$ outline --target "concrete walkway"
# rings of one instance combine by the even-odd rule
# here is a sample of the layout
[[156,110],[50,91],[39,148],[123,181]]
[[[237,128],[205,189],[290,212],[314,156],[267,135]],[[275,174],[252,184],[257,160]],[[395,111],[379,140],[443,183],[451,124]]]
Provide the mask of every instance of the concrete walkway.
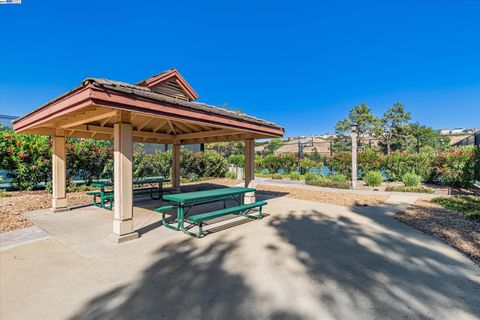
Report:
[[46,232],[37,226],[29,227],[4,233],[0,233],[0,251],[12,248],[17,246],[36,241],[46,239],[52,237]]
[[159,203],[145,203],[134,211],[143,234],[139,239],[119,245],[108,241],[111,224],[111,212],[91,207],[65,213],[53,214],[42,211],[31,214],[29,218],[55,237],[0,252],[0,319],[7,319],[313,319],[480,319],[480,269],[458,252],[434,238],[403,225],[391,216],[414,199],[408,197],[392,198],[386,205],[378,207],[343,207],[281,197],[269,199],[265,212],[270,215],[259,221],[246,222],[242,217],[222,222],[204,239],[195,239],[159,226],[158,217],[147,209]]

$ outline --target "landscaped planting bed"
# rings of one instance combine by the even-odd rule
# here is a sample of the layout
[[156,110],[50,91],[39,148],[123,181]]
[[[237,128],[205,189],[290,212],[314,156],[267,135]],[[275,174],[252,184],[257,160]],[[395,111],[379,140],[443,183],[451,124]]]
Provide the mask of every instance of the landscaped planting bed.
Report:
[[[31,226],[33,224],[22,215],[22,213],[37,210],[49,208],[51,207],[52,197],[47,191],[24,191],[22,192],[8,192],[7,196],[0,199],[0,233]],[[68,193],[67,197],[69,205],[77,205],[92,203],[92,196],[87,196],[85,192],[76,192],[74,193]]]
[[[0,233],[11,231],[31,226],[31,222],[21,214],[31,211],[50,208],[52,196],[46,191],[24,191],[22,192],[7,192],[5,197],[0,198]],[[238,181],[229,179],[219,178],[221,179],[213,179],[192,183],[187,183],[182,186],[182,192],[196,191],[206,189],[211,189],[217,187],[232,186],[238,183]],[[88,196],[83,192],[78,192],[68,193],[67,196],[69,206],[88,204],[92,204],[92,196]]]
[[446,209],[441,205],[425,199],[419,199],[411,206],[403,212],[396,215],[397,219],[412,227],[441,239],[473,260],[476,264],[480,266],[480,223],[471,219],[467,219],[463,214]]

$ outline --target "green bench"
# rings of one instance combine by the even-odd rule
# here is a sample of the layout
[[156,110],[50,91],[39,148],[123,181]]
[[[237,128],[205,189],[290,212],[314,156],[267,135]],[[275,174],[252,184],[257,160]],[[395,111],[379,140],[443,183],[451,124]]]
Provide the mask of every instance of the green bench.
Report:
[[[204,221],[232,214],[240,215],[255,219],[262,219],[262,207],[268,203],[264,201],[260,201],[254,203],[241,205],[210,212],[194,215],[193,215],[185,219],[193,224],[198,226],[198,233],[196,234],[188,233],[198,238],[202,237],[202,227]],[[249,214],[250,211],[255,208],[259,208],[258,214],[255,216]]]
[[[150,195],[151,199],[158,200],[161,198],[161,194],[165,191],[170,191],[171,188],[167,189],[163,188],[163,182],[170,181],[163,178],[149,178],[151,179],[139,180],[134,180],[133,183],[135,185],[139,185],[150,184],[147,187],[133,188],[133,196]],[[105,209],[112,210],[113,206],[114,198],[114,191],[105,191],[105,186],[112,186],[112,183],[93,183],[89,186],[101,188],[99,191],[90,191],[86,193],[93,196],[93,205]],[[158,183],[158,187],[153,185]]]
[[[112,210],[113,203],[114,199],[113,195],[113,191],[105,191],[105,184],[101,183],[92,183],[91,186],[100,188],[100,190],[98,191],[91,191],[87,192],[87,195],[92,195],[93,197],[93,205],[102,208],[107,209],[106,207],[106,203],[110,204],[108,210]],[[98,196],[98,201],[97,199]]]
[[[202,237],[202,229],[204,221],[209,220],[228,215],[233,214],[239,215],[254,219],[262,219],[262,207],[268,204],[266,201],[260,201],[249,204],[244,204],[244,193],[255,192],[255,189],[249,188],[234,187],[232,188],[226,188],[202,191],[177,194],[172,194],[163,196],[164,200],[178,203],[175,205],[167,205],[153,210],[162,214],[162,222],[165,227],[178,231],[181,231],[191,236],[199,238]],[[230,208],[225,208],[225,201],[224,204],[224,208],[219,210],[194,215],[186,217],[186,213],[185,209],[190,209],[195,205],[218,201],[223,201],[227,198],[237,200],[238,205]],[[169,224],[166,220],[166,214],[176,210],[177,212],[177,225]],[[190,223],[189,229],[198,225],[198,233],[189,232],[184,225],[185,220]],[[257,215],[252,215],[249,213],[257,207],[259,210]]]

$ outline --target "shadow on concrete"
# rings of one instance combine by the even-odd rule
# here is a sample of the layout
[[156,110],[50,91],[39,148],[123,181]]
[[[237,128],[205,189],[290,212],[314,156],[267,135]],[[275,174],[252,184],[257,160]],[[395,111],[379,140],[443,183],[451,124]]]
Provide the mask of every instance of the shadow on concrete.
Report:
[[352,207],[353,212],[371,220],[369,223],[385,227],[384,231],[372,230],[346,216],[335,218],[318,211],[309,212],[301,216],[292,214],[285,218],[273,218],[271,224],[278,232],[282,239],[295,247],[297,258],[307,269],[310,277],[320,284],[333,281],[335,290],[344,293],[348,298],[339,299],[337,294],[324,293],[317,298],[328,307],[329,314],[337,319],[345,319],[345,308],[357,311],[358,318],[421,319],[441,318],[443,312],[449,308],[461,310],[476,316],[480,316],[480,281],[469,280],[468,274],[474,278],[479,271],[462,261],[431,247],[428,242],[437,242],[400,223],[387,214],[388,207]]
[[[121,285],[91,300],[75,315],[71,319],[83,320],[92,319],[235,319],[255,319],[259,316],[251,306],[255,301],[250,290],[240,276],[228,272],[224,264],[229,255],[237,248],[242,239],[238,238],[233,241],[218,241],[202,247],[195,245],[195,240],[187,239],[179,243],[173,243],[160,247],[155,253],[156,261],[145,270],[141,279],[126,285]],[[270,319],[296,319],[288,315],[275,314]]]
[[[240,225],[256,221],[248,218],[240,218],[234,214],[210,220],[204,223],[205,226],[213,226],[210,228],[205,230],[204,234],[206,235],[223,231],[236,227]],[[135,201],[134,206],[140,208],[153,211],[154,207],[155,208],[170,204],[168,202],[161,200],[153,200],[149,198],[140,198]],[[217,202],[204,204],[196,206],[187,212],[186,216],[211,211],[223,209],[223,204],[222,200]],[[181,192],[190,192],[206,190],[210,190],[227,187],[223,185],[209,183],[201,183],[199,184],[183,186]],[[283,192],[266,192],[262,191],[257,193],[257,200],[268,200],[287,195],[289,193]],[[161,221],[157,221],[136,230],[140,236],[164,226]],[[176,212],[172,212],[166,216],[167,223],[174,224],[177,218],[176,216]],[[227,200],[227,207],[231,207],[237,205],[235,201],[231,200]],[[222,224],[214,228],[214,225],[218,224]],[[230,220],[236,220],[227,223]],[[264,214],[266,217],[268,214]]]
[[[353,319],[461,319],[444,314],[449,310],[457,310],[475,316],[480,314],[479,300],[480,284],[472,274],[479,271],[461,259],[435,247],[436,241],[396,221],[387,214],[390,209],[384,207],[352,207],[354,214],[334,216],[315,210],[278,217],[272,214],[268,228],[273,228],[280,238],[272,236],[272,241],[260,250],[259,254],[288,259],[285,263],[300,262],[307,277],[319,290],[311,292],[321,311],[317,318]],[[274,296],[264,295],[259,298],[258,292],[245,281],[250,270],[244,270],[240,273],[229,272],[228,261],[242,264],[242,260],[237,251],[246,239],[229,237],[228,241],[221,238],[214,242],[188,238],[179,242],[171,242],[157,249],[153,254],[154,262],[145,269],[140,279],[121,285],[92,299],[70,319],[81,320],[104,319],[306,319],[301,307],[285,311],[281,304],[274,304]],[[279,246],[295,248],[288,257],[282,256]],[[355,214],[371,221],[359,223]],[[291,274],[292,279],[301,275]],[[261,275],[256,275],[256,279],[262,279]],[[308,307],[316,310],[317,305]]]
[[408,209],[415,214],[409,214],[402,212],[395,216],[401,222],[425,233],[436,236],[469,258],[480,267],[480,243],[479,239],[480,231],[480,222],[466,218],[464,215],[443,208],[439,209],[433,209],[416,204],[412,204]]

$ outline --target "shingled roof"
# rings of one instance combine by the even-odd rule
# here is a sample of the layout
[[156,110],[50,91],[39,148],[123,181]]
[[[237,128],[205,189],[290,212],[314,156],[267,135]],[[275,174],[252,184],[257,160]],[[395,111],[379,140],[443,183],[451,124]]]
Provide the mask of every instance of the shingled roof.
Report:
[[77,137],[94,137],[98,139],[111,139],[114,125],[119,112],[130,112],[134,133],[134,139],[145,142],[174,143],[198,143],[279,137],[283,136],[284,128],[274,123],[234,111],[194,101],[199,96],[176,69],[172,69],[134,84],[101,78],[87,78],[78,86],[18,119],[14,123],[14,129],[19,132],[48,135],[56,134],[58,129],[63,129],[66,136]]
[[207,113],[214,114],[261,124],[276,128],[283,129],[282,127],[274,123],[241,113],[216,106],[214,106],[199,102],[186,101],[179,99],[175,99],[153,91],[153,90],[147,87],[140,86],[118,81],[101,78],[88,78],[83,81],[83,85],[89,84],[89,83],[106,89],[128,94],[132,94],[138,97],[149,99],[174,105],[185,108],[190,108]]

